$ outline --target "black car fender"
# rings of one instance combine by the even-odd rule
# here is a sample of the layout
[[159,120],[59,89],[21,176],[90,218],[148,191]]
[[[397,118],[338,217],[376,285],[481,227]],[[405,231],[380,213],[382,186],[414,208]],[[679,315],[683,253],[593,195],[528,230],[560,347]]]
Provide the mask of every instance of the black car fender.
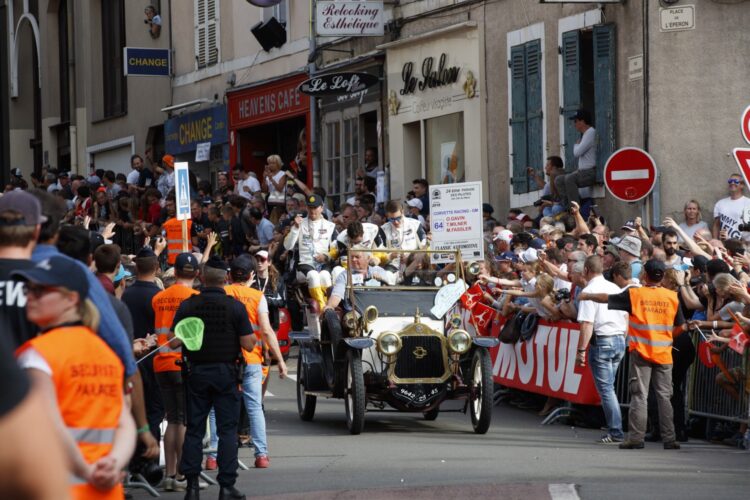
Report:
[[361,350],[368,349],[374,345],[374,339],[367,337],[356,337],[352,338],[344,338],[343,340],[348,347],[355,349]]
[[472,339],[474,345],[481,348],[487,348],[487,349],[495,347],[501,342],[497,337],[476,337]]

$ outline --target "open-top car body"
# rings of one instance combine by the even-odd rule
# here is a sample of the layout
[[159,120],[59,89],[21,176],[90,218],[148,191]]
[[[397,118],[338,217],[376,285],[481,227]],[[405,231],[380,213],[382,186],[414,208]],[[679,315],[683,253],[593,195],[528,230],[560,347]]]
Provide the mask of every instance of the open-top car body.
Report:
[[[460,297],[466,289],[460,255],[455,254],[454,272],[434,272],[417,284],[384,286],[373,282],[353,283],[351,270],[347,270],[347,297],[345,310],[326,310],[318,319],[319,331],[312,334],[291,334],[300,346],[297,379],[297,394],[299,414],[303,420],[313,420],[318,397],[344,399],[347,425],[352,435],[362,432],[366,411],[398,411],[419,413],[429,420],[437,419],[441,403],[447,400],[463,400],[462,411],[470,413],[473,430],[477,433],[486,433],[491,423],[493,386],[489,349],[497,344],[497,338],[478,337],[472,328],[463,328],[467,315],[462,311]],[[385,248],[384,252],[410,252]],[[420,250],[412,253],[429,254],[429,251]]]

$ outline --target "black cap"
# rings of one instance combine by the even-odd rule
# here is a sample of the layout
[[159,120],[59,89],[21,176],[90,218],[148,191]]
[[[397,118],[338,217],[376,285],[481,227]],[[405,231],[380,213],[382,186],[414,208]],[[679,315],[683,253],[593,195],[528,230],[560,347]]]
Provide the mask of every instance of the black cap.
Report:
[[99,233],[95,231],[89,231],[90,247],[92,255],[96,250],[96,249],[105,244],[106,242],[103,236]]
[[664,262],[660,260],[655,259],[651,259],[645,263],[644,268],[649,279],[654,282],[659,282],[663,279],[666,269]]
[[233,260],[230,266],[231,273],[234,273],[239,271],[243,272],[248,273],[253,270],[253,258],[248,254],[241,254]]
[[494,209],[491,204],[487,203],[483,203],[482,205],[482,209],[483,213],[487,213],[492,214],[494,211]]
[[136,254],[135,258],[145,258],[158,257],[150,246],[145,246]]
[[192,253],[186,252],[178,255],[175,260],[175,270],[184,271],[190,272],[198,270],[199,263],[196,257]]
[[587,110],[583,109],[578,109],[574,115],[570,117],[570,120],[582,120],[586,123],[590,125],[592,122],[591,118],[591,114]]
[[225,271],[229,271],[227,263],[222,259],[214,254],[205,264],[206,267],[210,267],[215,269],[219,269]]
[[705,256],[701,255],[697,255],[692,258],[693,267],[702,273],[705,273],[707,270],[707,265],[709,261]]
[[55,256],[41,261],[33,268],[22,271],[16,271],[11,273],[12,277],[31,282],[43,285],[57,287],[62,287],[78,293],[81,300],[87,298],[89,289],[86,271],[75,260],[61,256]]
[[309,195],[306,199],[306,203],[308,207],[315,208],[319,207],[323,205],[323,201],[322,197],[314,193]]

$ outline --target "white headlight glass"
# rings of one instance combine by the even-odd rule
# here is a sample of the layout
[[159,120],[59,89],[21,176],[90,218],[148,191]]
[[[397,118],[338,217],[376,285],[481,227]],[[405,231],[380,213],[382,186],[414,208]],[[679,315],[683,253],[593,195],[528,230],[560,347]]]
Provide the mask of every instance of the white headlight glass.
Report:
[[401,345],[398,336],[392,333],[385,333],[380,336],[378,340],[378,345],[381,352],[386,355],[393,355],[397,353],[400,349]]
[[452,351],[459,354],[462,354],[468,351],[471,345],[471,337],[466,331],[462,330],[457,330],[450,334],[449,339],[449,346]]

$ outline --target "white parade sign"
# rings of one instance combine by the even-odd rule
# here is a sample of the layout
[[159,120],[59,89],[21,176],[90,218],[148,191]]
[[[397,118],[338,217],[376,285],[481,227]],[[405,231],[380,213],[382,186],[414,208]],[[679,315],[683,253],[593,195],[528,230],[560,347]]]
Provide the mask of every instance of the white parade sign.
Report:
[[[484,252],[482,208],[482,187],[481,182],[464,182],[451,184],[433,185],[429,186],[431,236],[431,249],[439,251],[453,251],[460,250],[463,262],[483,260]],[[448,263],[454,261],[455,255],[451,253],[441,254],[432,254],[432,262],[437,263]]]
[[178,162],[174,164],[175,184],[176,206],[176,218],[179,220],[186,220],[191,218],[190,199],[190,187],[187,162]]

